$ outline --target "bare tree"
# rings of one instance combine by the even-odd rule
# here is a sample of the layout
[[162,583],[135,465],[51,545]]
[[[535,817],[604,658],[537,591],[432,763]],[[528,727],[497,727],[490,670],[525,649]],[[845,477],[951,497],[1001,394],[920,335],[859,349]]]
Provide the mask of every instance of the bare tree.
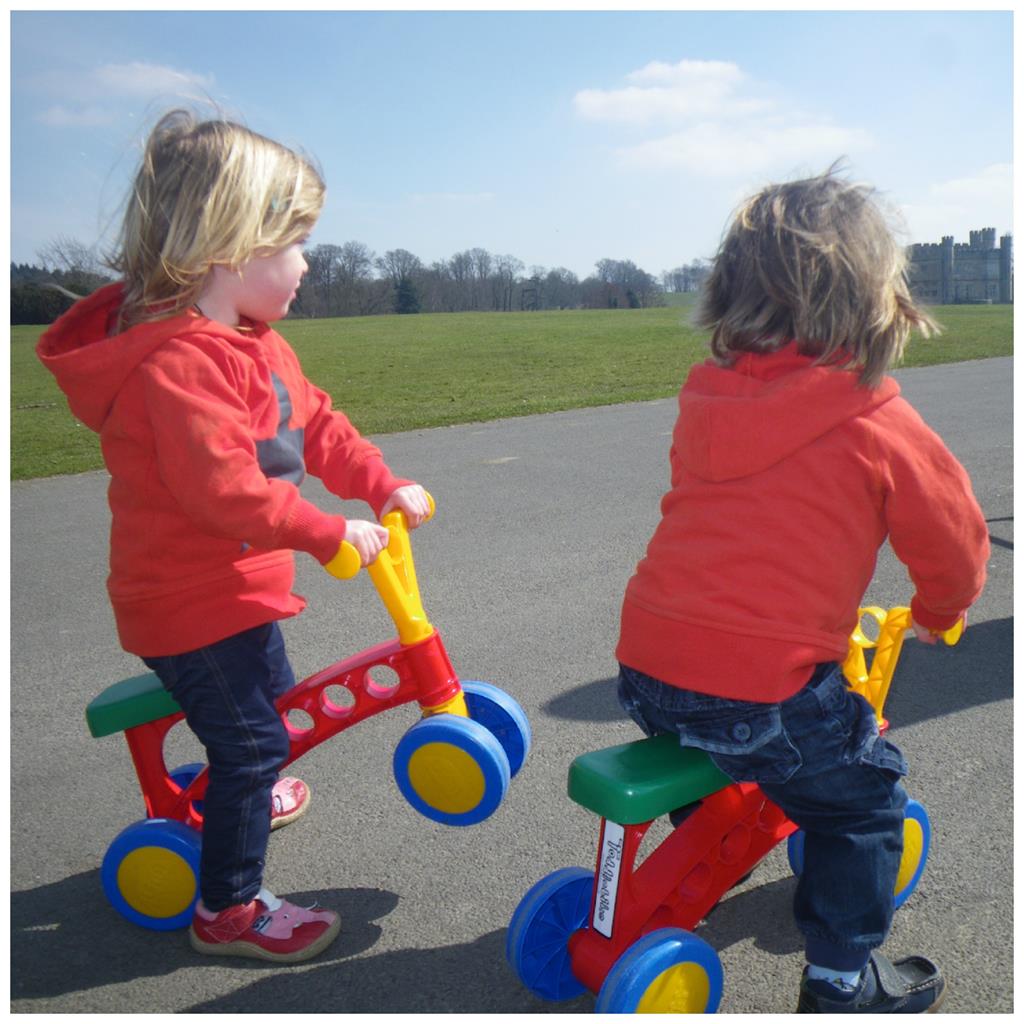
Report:
[[303,282],[302,309],[308,316],[329,316],[336,314],[335,292],[341,273],[340,263],[341,247],[330,244],[322,244],[306,251],[305,258],[309,269]]
[[371,278],[375,255],[368,246],[361,242],[355,241],[349,241],[342,246],[339,258],[343,278],[348,281]]
[[510,311],[513,307],[513,300],[515,289],[519,275],[523,272],[525,266],[522,261],[512,255],[503,255],[494,257],[495,275],[496,308],[505,311]]
[[381,272],[390,278],[395,288],[399,287],[403,279],[411,278],[414,273],[422,267],[421,261],[412,253],[404,249],[388,250],[384,255],[376,260],[376,265]]
[[111,280],[105,264],[95,249],[71,237],[62,235],[57,237],[37,253],[45,271],[52,275],[54,281],[49,283],[67,296],[82,296],[90,293]]
[[66,273],[77,273],[103,275],[106,267],[95,249],[69,236],[59,235],[36,253],[45,268],[52,271],[60,270]]

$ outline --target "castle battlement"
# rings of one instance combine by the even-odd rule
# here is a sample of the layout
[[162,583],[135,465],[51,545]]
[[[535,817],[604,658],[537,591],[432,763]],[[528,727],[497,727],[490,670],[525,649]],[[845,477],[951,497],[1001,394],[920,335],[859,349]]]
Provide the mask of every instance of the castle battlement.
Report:
[[908,246],[909,275],[912,292],[919,301],[934,304],[980,303],[1013,303],[1012,234],[1001,235],[997,247],[995,227],[987,227],[969,232],[969,243],[956,243],[953,236],[943,236],[940,243],[916,243]]

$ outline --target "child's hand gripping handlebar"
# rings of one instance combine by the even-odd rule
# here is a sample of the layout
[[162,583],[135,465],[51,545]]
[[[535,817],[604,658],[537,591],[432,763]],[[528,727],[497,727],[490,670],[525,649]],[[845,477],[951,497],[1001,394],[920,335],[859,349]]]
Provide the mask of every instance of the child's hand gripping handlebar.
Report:
[[[387,610],[393,619],[403,644],[416,643],[435,632],[426,616],[421,603],[409,539],[408,519],[401,509],[394,509],[383,516],[381,522],[389,533],[389,544],[366,568]],[[332,575],[340,579],[348,579],[356,576],[362,566],[359,552],[352,544],[342,540],[338,553],[324,567]],[[430,510],[428,519],[433,517],[436,506],[432,497],[427,493]]]

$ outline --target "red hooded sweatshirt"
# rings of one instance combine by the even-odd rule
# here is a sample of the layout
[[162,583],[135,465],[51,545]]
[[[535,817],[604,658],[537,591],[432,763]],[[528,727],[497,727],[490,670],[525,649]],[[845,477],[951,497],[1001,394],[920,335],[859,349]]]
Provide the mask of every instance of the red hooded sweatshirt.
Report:
[[964,469],[886,377],[874,390],[857,386],[857,373],[818,365],[791,345],[769,355],[745,354],[729,369],[708,363],[694,367],[682,389],[670,456],[671,488],[662,500],[660,523],[625,592],[617,657],[620,662],[678,687],[732,699],[775,703],[793,695],[807,682],[816,663],[842,659],[881,546],[887,536],[915,586],[911,604],[914,620],[926,628],[945,629],[955,624],[982,591],[989,549],[988,530]]
[[302,497],[298,488],[307,470],[339,497],[365,499],[377,514],[393,490],[411,481],[393,477],[376,446],[363,439],[342,412],[332,411],[330,397],[306,380],[292,348],[264,322],[230,328],[191,312],[113,332],[123,288],[115,283],[80,301],[43,334],[36,349],[41,360],[55,376],[75,416],[98,434],[111,478],[108,495],[112,515],[109,590],[122,646],[143,658],[178,654],[303,610],[304,600],[291,592],[294,578],[293,550],[305,551],[324,564],[336,554],[347,529],[344,516],[327,514]]

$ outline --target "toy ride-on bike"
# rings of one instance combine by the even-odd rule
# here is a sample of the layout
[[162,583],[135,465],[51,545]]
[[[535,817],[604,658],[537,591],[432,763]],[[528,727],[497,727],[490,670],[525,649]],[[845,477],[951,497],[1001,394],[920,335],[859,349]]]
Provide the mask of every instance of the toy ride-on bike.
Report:
[[[803,834],[754,783],[735,783],[719,770],[703,750],[681,747],[675,734],[664,734],[583,754],[569,766],[568,796],[601,818],[596,869],[563,868],[538,881],[524,896],[508,925],[506,957],[524,985],[540,998],[559,1002],[591,991],[597,994],[595,1012],[715,1012],[723,991],[723,971],[715,949],[691,932],[728,890],[745,878],[778,842],[787,838],[790,865],[797,875],[802,869]],[[911,623],[909,608],[861,609],[861,622],[874,619],[880,630],[873,642],[857,624],[843,667],[848,683],[869,701],[884,730],[882,710],[905,634]],[[930,838],[929,821],[922,805],[911,800],[906,810],[903,853],[894,898],[897,907],[911,894],[923,871]],[[683,809],[690,812],[638,866],[636,862],[640,843],[656,818]],[[956,643],[961,626],[944,635],[947,643]],[[874,651],[868,669],[866,651]]]
[[[324,741],[372,716],[407,703],[418,702],[423,715],[400,738],[393,756],[393,770],[399,789],[414,808],[431,820],[457,826],[480,823],[496,810],[529,752],[531,734],[527,718],[515,700],[492,684],[458,680],[438,633],[424,614],[415,572],[405,515],[397,509],[382,518],[389,531],[389,543],[367,570],[399,636],[336,663],[301,682],[278,699],[277,706],[290,738],[290,752],[282,768]],[[128,826],[110,843],[101,868],[102,885],[110,902],[127,919],[150,929],[165,930],[188,926],[197,897],[203,799],[209,774],[205,763],[167,769],[163,744],[170,729],[185,716],[154,674],[144,674],[112,685],[90,703],[85,716],[93,737],[123,732],[132,756],[145,805],[146,818]],[[346,543],[327,569],[340,578],[354,577],[362,566],[355,548]]]

